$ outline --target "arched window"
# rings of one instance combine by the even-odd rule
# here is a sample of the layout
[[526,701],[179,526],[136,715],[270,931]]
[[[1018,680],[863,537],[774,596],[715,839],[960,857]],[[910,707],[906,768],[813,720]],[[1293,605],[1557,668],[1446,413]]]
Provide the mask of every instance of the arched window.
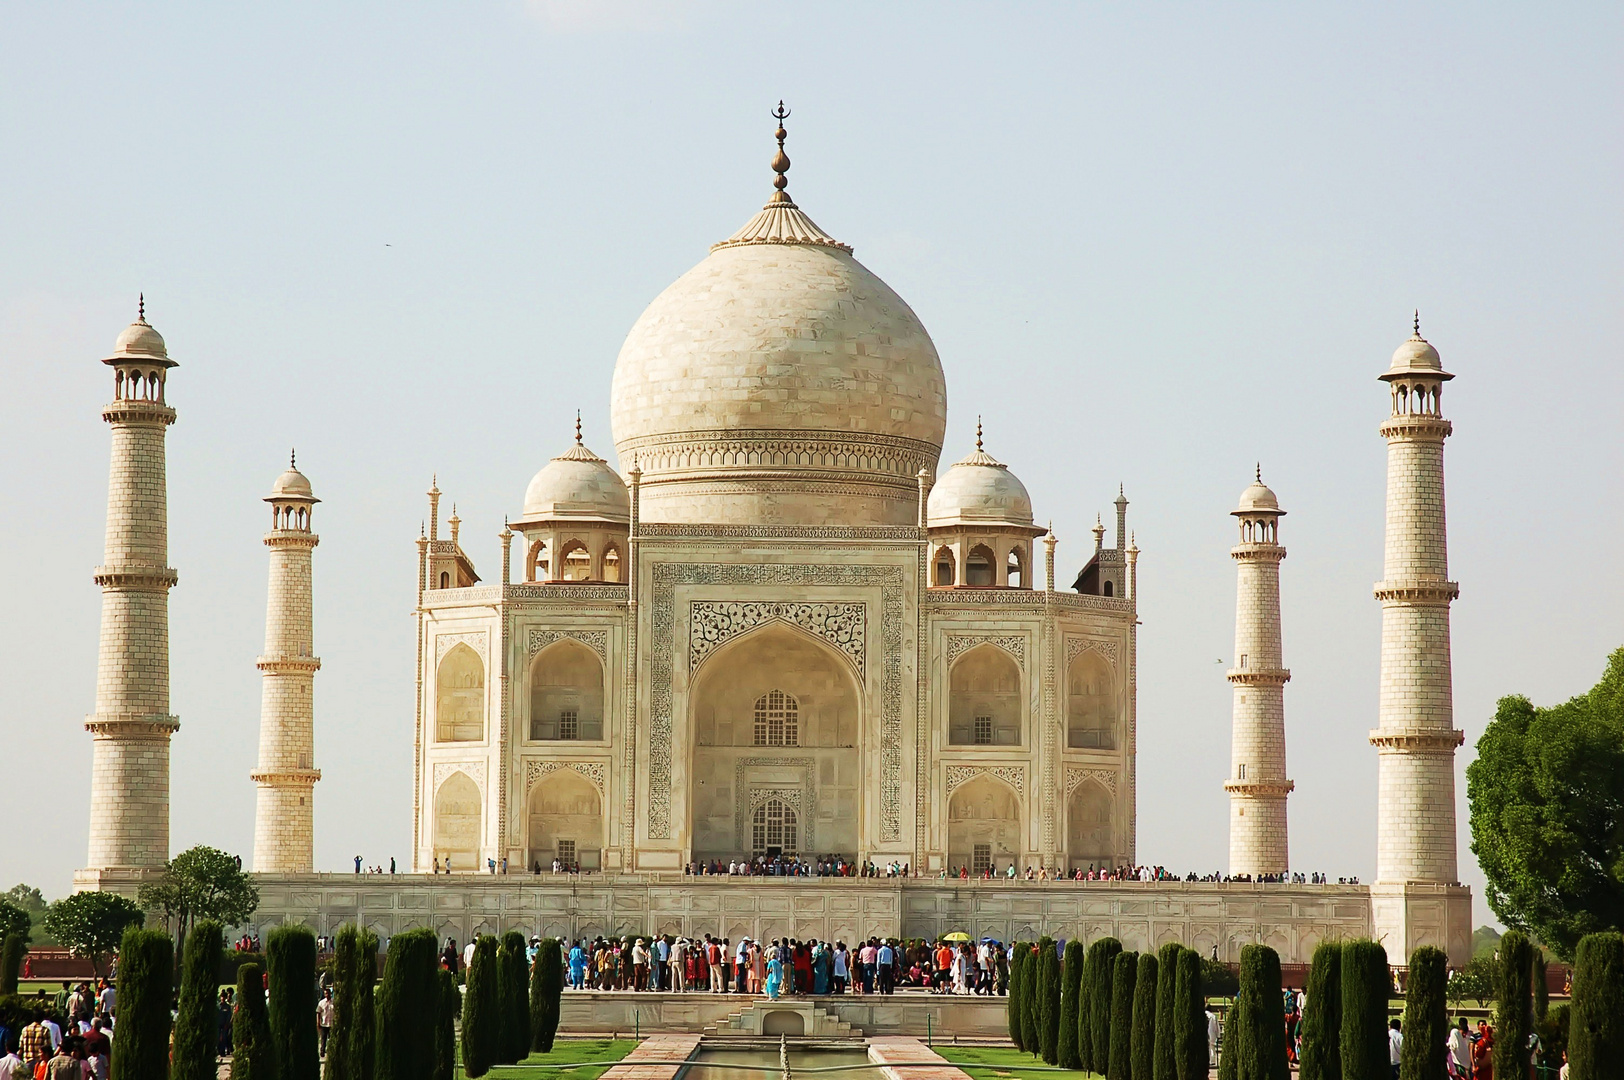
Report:
[[955,584],[955,559],[952,551],[948,546],[943,546],[936,551],[934,558],[934,573],[933,584],[940,587],[951,586]]
[[1027,586],[1020,548],[1011,548],[1006,564],[1006,585],[1015,588],[1023,588]]
[[1116,689],[1111,668],[1098,652],[1089,650],[1078,654],[1069,667],[1066,681],[1067,747],[1074,749],[1113,749],[1115,744]]
[[752,854],[770,857],[781,855],[793,855],[798,853],[798,837],[797,818],[793,810],[781,800],[776,798],[768,800],[756,809],[752,821]]
[[572,541],[561,550],[561,580],[576,581],[585,581],[591,578],[591,557],[584,544],[579,541]]
[[983,745],[1015,746],[1021,744],[1022,712],[1020,671],[1011,655],[994,644],[984,643],[969,650],[954,661],[949,673],[949,744],[954,746]]
[[565,639],[551,645],[538,654],[531,668],[531,699],[530,738],[534,740],[597,741],[603,738],[604,696],[602,663],[592,650],[576,641]]
[[993,572],[995,561],[992,551],[984,545],[978,545],[971,550],[966,559],[966,568],[965,583],[972,586],[990,586],[994,584]]
[[753,745],[764,746],[798,746],[799,721],[797,700],[793,697],[776,689],[760,697],[755,704]]
[[542,581],[546,579],[548,571],[548,557],[547,546],[544,541],[537,540],[530,546],[527,559],[526,580],[530,582]]
[[621,557],[619,551],[614,545],[609,545],[603,555],[603,580],[607,582],[613,582],[617,583],[623,581],[621,569]]
[[450,588],[450,576],[448,572],[442,571],[439,576],[439,589],[446,589]]
[[1102,591],[1102,595],[1106,597],[1112,597],[1114,594],[1114,583],[1107,579],[1103,584]]
[[475,741],[484,739],[485,700],[484,693],[484,667],[478,655],[465,644],[458,643],[446,653],[437,670],[436,742]]

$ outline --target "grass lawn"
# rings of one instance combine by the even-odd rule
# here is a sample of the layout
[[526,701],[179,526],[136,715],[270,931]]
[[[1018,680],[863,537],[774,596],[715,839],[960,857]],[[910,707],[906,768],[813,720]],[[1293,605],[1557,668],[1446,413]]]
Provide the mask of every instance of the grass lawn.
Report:
[[[561,1037],[556,1040],[552,1051],[547,1054],[532,1054],[522,1063],[527,1065],[619,1061],[639,1043],[632,1039],[574,1039]],[[524,1069],[500,1066],[492,1068],[486,1076],[503,1080],[595,1080],[608,1068],[603,1066],[566,1069]]]
[[1036,1066],[1040,1069],[1048,1068],[1040,1057],[1035,1057],[1011,1047],[987,1047],[953,1046],[937,1044],[931,1048],[948,1061],[963,1066],[965,1072],[975,1080],[1005,1080],[1010,1077],[1025,1080],[1080,1080],[1091,1075],[1082,1071],[1030,1071],[1020,1066]]

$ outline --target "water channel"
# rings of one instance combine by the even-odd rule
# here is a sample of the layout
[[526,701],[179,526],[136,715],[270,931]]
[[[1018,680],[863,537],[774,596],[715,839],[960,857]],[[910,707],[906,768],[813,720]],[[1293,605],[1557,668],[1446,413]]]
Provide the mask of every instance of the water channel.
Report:
[[[776,1045],[757,1043],[747,1047],[718,1046],[706,1043],[702,1045],[694,1059],[679,1075],[679,1080],[781,1080],[780,1051]],[[869,1065],[867,1050],[860,1041],[852,1046],[839,1048],[789,1044],[788,1053],[789,1066],[793,1074],[802,1076],[802,1069],[819,1069],[840,1066],[870,1066],[866,1068],[849,1068],[828,1075],[828,1080],[881,1080],[881,1067]],[[714,1065],[752,1066],[754,1068],[706,1068],[707,1063]]]

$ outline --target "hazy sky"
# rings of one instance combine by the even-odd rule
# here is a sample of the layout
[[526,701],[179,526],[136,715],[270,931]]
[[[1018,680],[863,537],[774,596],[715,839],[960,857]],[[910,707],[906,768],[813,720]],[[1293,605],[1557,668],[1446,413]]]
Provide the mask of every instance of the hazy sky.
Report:
[[1591,686],[1624,636],[1621,497],[1622,8],[1615,4],[814,5],[510,4],[0,4],[0,456],[7,482],[0,696],[0,887],[23,879],[59,896],[85,858],[95,669],[108,449],[106,355],[142,291],[172,354],[170,460],[173,694],[173,843],[251,852],[266,571],[264,497],[293,445],[317,492],[317,866],[410,855],[415,543],[431,472],[462,515],[464,543],[486,579],[498,577],[500,524],[583,410],[587,445],[613,459],[606,404],[621,338],[650,299],[750,216],[770,191],[771,105],[790,104],[791,193],[912,304],[936,340],[949,380],[948,464],[969,451],[977,411],[985,415],[988,450],[1014,467],[1059,537],[1059,574],[1068,583],[1084,559],[1094,518],[1125,483],[1140,556],[1139,857],[1181,870],[1224,867],[1235,570],[1233,506],[1258,460],[1285,507],[1284,619],[1293,867],[1373,875],[1379,609],[1386,389],[1378,380],[1416,308],[1450,371],[1447,468],[1454,616],[1462,875],[1482,890],[1468,847],[1463,769],[1501,694],[1554,703]]

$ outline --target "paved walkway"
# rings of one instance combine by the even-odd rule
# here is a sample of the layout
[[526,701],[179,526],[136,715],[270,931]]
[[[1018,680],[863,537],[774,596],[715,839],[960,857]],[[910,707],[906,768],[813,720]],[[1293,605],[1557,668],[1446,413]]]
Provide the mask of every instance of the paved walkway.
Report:
[[604,1073],[601,1080],[672,1080],[678,1070],[692,1055],[698,1046],[701,1036],[697,1034],[653,1035],[645,1039],[617,1064]]
[[883,1066],[890,1064],[907,1064],[912,1067],[897,1069],[888,1068],[882,1069],[888,1080],[969,1080],[968,1075],[958,1067],[948,1062],[919,1039],[899,1036],[883,1036],[868,1038],[868,1054],[870,1061]]

